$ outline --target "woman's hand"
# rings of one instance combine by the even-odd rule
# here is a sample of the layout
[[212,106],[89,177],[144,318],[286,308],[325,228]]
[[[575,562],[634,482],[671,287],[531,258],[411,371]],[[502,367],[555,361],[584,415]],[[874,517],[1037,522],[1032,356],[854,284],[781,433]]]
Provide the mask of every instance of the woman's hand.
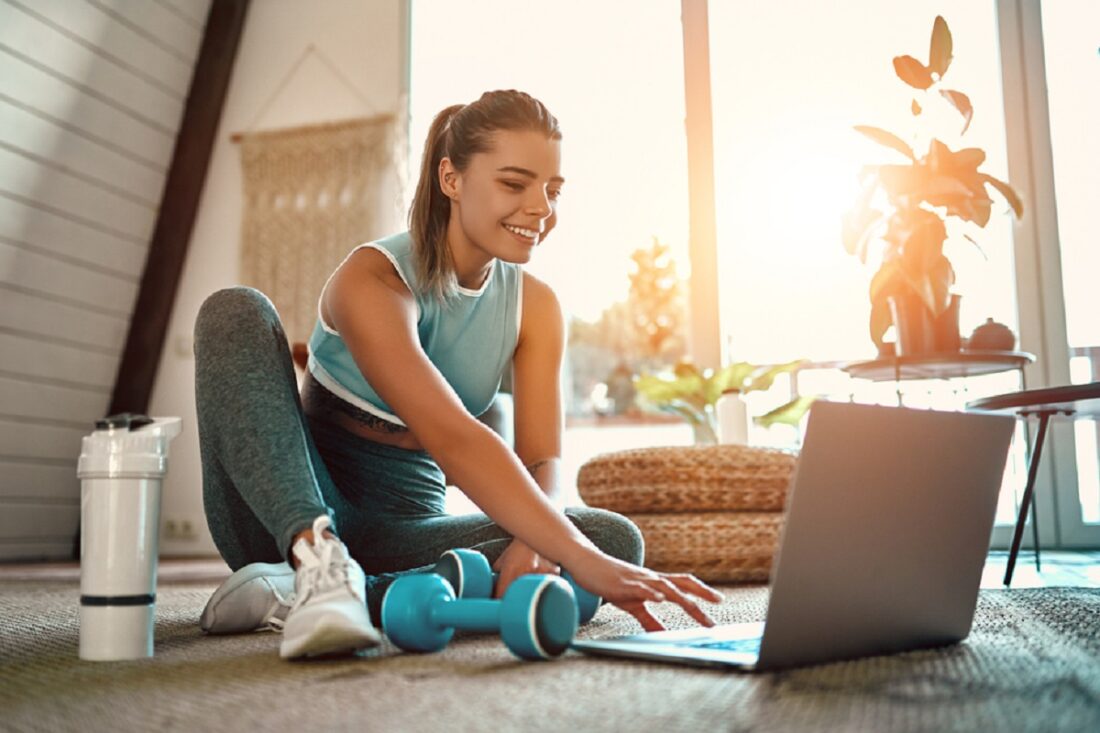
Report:
[[493,569],[501,574],[494,590],[494,598],[500,598],[515,579],[526,574],[560,574],[560,568],[544,558],[518,539],[514,539],[493,565]]
[[575,579],[581,586],[636,618],[646,631],[657,631],[666,628],[646,607],[645,603],[667,601],[675,603],[685,610],[690,616],[704,626],[712,626],[716,624],[697,603],[693,597],[716,603],[724,598],[716,591],[689,574],[669,574],[657,572],[621,561],[599,552],[592,559],[568,568]]

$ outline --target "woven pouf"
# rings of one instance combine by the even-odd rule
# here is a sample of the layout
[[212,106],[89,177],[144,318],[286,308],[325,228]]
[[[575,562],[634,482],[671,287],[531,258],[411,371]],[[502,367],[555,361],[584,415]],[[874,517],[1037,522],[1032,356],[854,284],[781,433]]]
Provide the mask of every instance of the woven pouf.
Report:
[[788,451],[737,445],[709,446],[661,447],[627,450],[597,456],[584,464],[578,473],[577,482],[579,495],[589,505],[629,514],[642,513],[715,511],[782,511],[789,483],[798,455]]
[[766,582],[778,541],[787,491],[798,458],[795,452],[738,445],[663,447],[628,450],[596,456],[581,467],[577,481],[579,495],[587,505],[623,513],[637,524],[646,540],[646,567],[665,572],[689,572],[708,582]]
[[645,565],[661,572],[692,573],[702,580],[714,583],[767,582],[784,517],[781,512],[706,512],[677,514],[641,514],[627,515],[640,529],[645,539]]

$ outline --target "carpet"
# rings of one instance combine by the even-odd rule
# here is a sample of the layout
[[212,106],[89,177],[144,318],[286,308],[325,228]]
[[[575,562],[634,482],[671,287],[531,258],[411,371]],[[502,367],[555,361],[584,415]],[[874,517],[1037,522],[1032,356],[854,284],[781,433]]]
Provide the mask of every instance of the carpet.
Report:
[[[278,636],[268,632],[228,637],[203,637],[196,623],[213,583],[161,585],[158,596],[155,658],[132,662],[95,663],[78,660],[78,586],[72,582],[10,581],[0,591],[0,731],[302,730],[405,731],[696,731],[1100,731],[1100,589],[1068,588],[982,591],[971,637],[958,646],[759,675],[587,657],[573,652],[554,662],[526,663],[515,660],[497,639],[483,634],[457,638],[445,651],[429,655],[405,654],[387,644],[358,658],[290,663],[277,658]],[[766,587],[731,587],[714,615],[723,622],[762,620],[767,603]],[[633,619],[607,606],[581,632],[586,637],[636,630]],[[677,608],[657,607],[671,627],[688,624]]]

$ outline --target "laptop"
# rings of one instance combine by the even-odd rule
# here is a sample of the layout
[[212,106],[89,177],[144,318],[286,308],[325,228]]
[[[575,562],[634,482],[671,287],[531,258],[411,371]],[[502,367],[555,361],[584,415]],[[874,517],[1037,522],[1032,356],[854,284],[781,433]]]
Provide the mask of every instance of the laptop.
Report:
[[575,641],[572,647],[586,653],[757,671],[772,670],[951,644],[964,640],[971,628],[1014,423],[1012,416],[924,410],[819,401],[811,408],[805,439],[787,500],[787,515],[771,577],[771,592],[765,622],[653,632],[621,637]]

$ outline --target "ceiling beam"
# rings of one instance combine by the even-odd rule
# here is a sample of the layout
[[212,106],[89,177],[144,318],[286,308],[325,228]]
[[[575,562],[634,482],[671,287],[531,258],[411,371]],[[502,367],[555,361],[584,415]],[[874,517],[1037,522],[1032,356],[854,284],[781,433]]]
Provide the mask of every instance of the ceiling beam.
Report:
[[250,0],[212,0],[201,45],[168,173],[150,246],[111,400],[109,414],[124,412],[145,413],[148,408],[164,342],[201,196],[230,79]]

